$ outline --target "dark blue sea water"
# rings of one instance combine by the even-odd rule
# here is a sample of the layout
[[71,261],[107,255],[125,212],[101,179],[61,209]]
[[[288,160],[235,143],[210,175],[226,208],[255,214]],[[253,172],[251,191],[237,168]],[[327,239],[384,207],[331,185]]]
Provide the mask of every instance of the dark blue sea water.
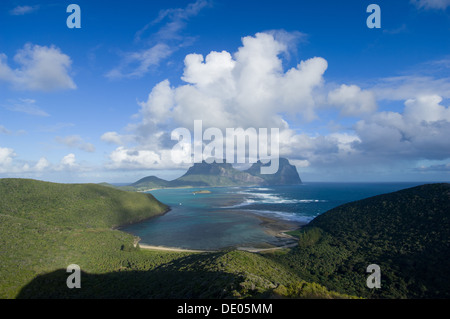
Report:
[[[276,244],[276,239],[261,226],[261,219],[257,216],[263,216],[285,221],[300,223],[306,223],[330,209],[348,202],[419,185],[424,183],[306,183],[301,185],[291,186],[256,187],[237,187],[166,189],[155,190],[150,192],[159,200],[171,207],[171,211],[164,215],[136,224],[128,226],[122,229],[141,238],[141,243],[151,245],[186,248],[191,249],[217,249],[236,246],[250,246],[263,243]],[[193,194],[198,190],[210,190],[211,194]]]

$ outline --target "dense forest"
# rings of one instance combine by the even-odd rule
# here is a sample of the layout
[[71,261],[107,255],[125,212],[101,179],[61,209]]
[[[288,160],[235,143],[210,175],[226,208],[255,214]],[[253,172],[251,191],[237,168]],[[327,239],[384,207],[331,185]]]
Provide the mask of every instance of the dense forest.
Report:
[[[369,198],[337,207],[319,216],[306,226],[292,234],[298,237],[298,247],[263,253],[255,253],[233,250],[204,253],[153,251],[140,249],[134,236],[117,230],[118,226],[165,213],[168,208],[148,194],[127,192],[100,185],[70,185],[18,179],[0,179],[0,298],[356,298],[450,298],[450,277],[447,270],[450,265],[450,184],[430,184]],[[68,289],[66,266],[76,263],[82,270],[82,289]],[[372,263],[381,267],[381,289],[370,289],[366,286],[367,268]]]
[[[317,284],[305,282],[283,265],[257,254],[240,251],[226,251],[206,253],[151,251],[140,249],[135,237],[115,229],[119,225],[137,221],[164,213],[168,208],[148,194],[126,192],[99,185],[67,185],[20,179],[0,179],[0,298],[245,298],[260,297],[347,298],[346,294],[334,293]],[[66,283],[67,276],[66,267],[71,264],[78,264],[82,271],[82,289],[68,289]]]
[[[316,282],[336,291],[369,298],[450,298],[450,276],[448,272],[450,265],[450,184],[430,184],[377,196],[340,206],[317,217],[297,234],[299,238],[299,246],[287,254],[272,256],[273,260],[286,264],[302,279]],[[381,289],[368,289],[366,285],[367,274],[366,269],[369,264],[378,264],[381,269]]]

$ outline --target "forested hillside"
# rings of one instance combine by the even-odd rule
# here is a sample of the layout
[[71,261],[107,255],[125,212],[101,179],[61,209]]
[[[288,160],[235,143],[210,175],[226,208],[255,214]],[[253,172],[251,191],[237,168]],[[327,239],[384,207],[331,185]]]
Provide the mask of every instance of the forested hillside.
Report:
[[[450,265],[450,184],[430,184],[377,196],[340,206],[319,216],[303,229],[299,237],[299,247],[293,250],[290,254],[274,257],[278,262],[289,265],[304,280],[317,282],[333,290],[365,297],[384,298],[450,298],[450,276],[448,272]],[[378,264],[381,268],[381,289],[368,289],[366,285],[366,269],[369,264]]]
[[[121,191],[110,187],[98,185],[67,185],[20,179],[0,179],[0,298],[239,298],[262,297],[345,298],[349,296],[332,292],[322,286],[304,281],[284,266],[257,254],[240,251],[227,251],[204,253],[171,252],[143,250],[134,245],[136,237],[111,228],[124,224],[137,221],[164,213],[169,208],[154,199],[151,195]],[[67,289],[66,280],[68,276],[66,269],[69,264],[78,264],[82,272],[82,289]]]

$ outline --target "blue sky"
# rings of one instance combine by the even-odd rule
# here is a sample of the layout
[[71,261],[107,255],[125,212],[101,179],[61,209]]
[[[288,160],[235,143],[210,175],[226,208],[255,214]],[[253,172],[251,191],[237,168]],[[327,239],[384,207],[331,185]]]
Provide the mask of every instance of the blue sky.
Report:
[[[32,1],[4,0],[0,5],[0,177],[24,177],[60,182],[132,182],[149,174],[171,179],[183,174],[187,166],[173,163],[168,155],[174,142],[170,140],[170,132],[177,127],[191,128],[195,119],[202,119],[206,126],[222,128],[231,127],[279,127],[281,136],[280,153],[296,165],[302,179],[308,181],[450,181],[450,0],[355,1],[233,1],[227,0],[153,1]],[[68,29],[66,7],[73,2],[81,7],[81,29]],[[368,29],[366,7],[373,2],[381,7],[381,29]]]

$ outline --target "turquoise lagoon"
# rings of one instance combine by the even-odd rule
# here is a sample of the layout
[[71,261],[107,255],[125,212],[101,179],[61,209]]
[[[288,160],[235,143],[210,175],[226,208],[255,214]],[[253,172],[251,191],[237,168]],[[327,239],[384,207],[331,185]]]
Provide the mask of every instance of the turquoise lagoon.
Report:
[[[160,201],[170,206],[171,210],[164,215],[122,228],[124,231],[140,237],[143,244],[191,249],[210,250],[222,249],[227,247],[273,245],[280,244],[280,240],[267,232],[260,217],[265,217],[292,224],[302,225],[330,209],[348,202],[419,185],[424,183],[305,183],[300,185],[290,186],[194,188],[166,189],[154,190],[150,192]],[[210,190],[209,194],[194,193],[200,190]]]

